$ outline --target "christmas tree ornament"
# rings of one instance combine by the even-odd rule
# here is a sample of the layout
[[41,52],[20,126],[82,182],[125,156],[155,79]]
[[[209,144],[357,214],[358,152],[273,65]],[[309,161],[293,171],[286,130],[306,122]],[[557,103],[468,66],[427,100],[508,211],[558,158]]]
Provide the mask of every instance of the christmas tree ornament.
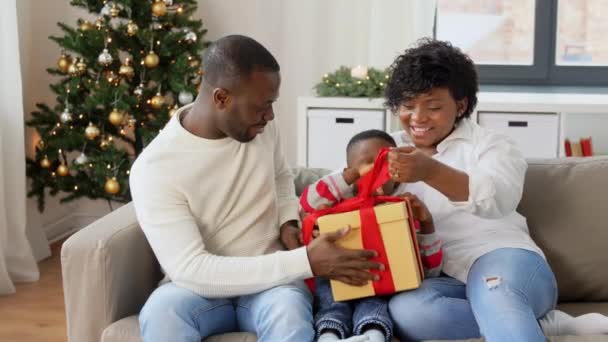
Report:
[[86,20],[80,23],[79,28],[82,31],[88,31],[90,30],[94,27],[92,23]]
[[146,67],[150,68],[154,68],[158,66],[159,62],[159,58],[158,55],[155,54],[154,51],[150,51],[146,56],[144,59],[144,63]]
[[[68,68],[68,74],[73,77],[79,75],[79,72],[76,63],[72,63]],[[77,61],[78,59],[74,60]]]
[[161,17],[167,14],[167,6],[164,1],[160,0],[156,0],[152,5],[152,14],[157,17]]
[[105,3],[105,4],[102,9],[101,8],[100,14],[104,16],[110,16],[111,9],[113,4],[112,2],[107,2],[109,3]]
[[85,130],[85,135],[87,139],[92,140],[96,139],[100,134],[100,131],[98,127],[96,126],[91,122],[89,122],[89,124]]
[[70,56],[63,53],[62,54],[57,63],[58,68],[61,72],[65,73],[69,71],[68,70],[72,62],[72,60]]
[[165,101],[164,97],[159,93],[158,93],[153,97],[151,98],[150,103],[151,106],[156,109],[159,109],[164,105]]
[[164,0],[165,5],[168,6],[172,6],[173,4],[173,0]]
[[115,3],[113,3],[110,9],[110,13],[111,17],[115,18],[116,16],[117,18],[120,13],[120,9],[121,10]]
[[60,119],[61,123],[66,124],[72,121],[73,120],[73,116],[72,115],[67,108],[60,114]]
[[193,95],[189,92],[185,91],[181,91],[178,95],[178,101],[183,105],[191,103],[193,100]]
[[112,141],[111,139],[105,136],[104,135],[101,139],[100,144],[100,148],[104,150],[108,148],[110,145]]
[[83,152],[75,159],[75,163],[79,165],[82,165],[88,162],[88,158],[84,152]]
[[127,121],[127,122],[128,127],[132,127],[131,128],[135,126],[137,122],[137,120],[132,116],[131,115]]
[[120,185],[115,176],[111,178],[107,179],[104,186],[104,190],[109,194],[113,195],[117,194],[120,190]]
[[126,58],[124,64],[123,63],[119,69],[119,75],[130,79],[131,78],[134,76],[134,70],[132,66],[130,64],[130,59],[128,58]]
[[140,83],[134,90],[133,92],[137,97],[141,97],[143,95],[144,89],[145,87],[143,83]]
[[96,29],[99,30],[103,29],[105,23],[103,17],[99,17],[101,18],[96,19],[95,24]]
[[64,177],[69,175],[69,168],[62,162],[58,167],[56,171],[58,175]]
[[40,139],[36,145],[39,150],[44,149],[45,145],[46,145],[44,141],[45,140]]
[[102,66],[106,67],[110,65],[113,61],[113,58],[109,52],[107,48],[104,48],[102,52],[98,57],[98,61]]
[[76,65],[77,70],[79,75],[85,74],[87,69],[87,65],[84,61],[83,59],[80,59]]
[[121,125],[125,117],[125,114],[117,109],[115,107],[110,113],[108,117],[109,120],[112,125],[117,126]]
[[49,168],[51,165],[51,163],[46,154],[40,162],[40,166],[43,168]]
[[136,35],[139,29],[139,27],[133,21],[129,21],[126,26],[127,30],[127,35],[132,37]]
[[175,105],[175,106],[171,108],[169,112],[169,116],[172,117],[175,115],[178,110],[178,105]]
[[198,68],[200,65],[200,61],[198,59],[191,56],[188,57],[189,62],[189,66],[192,68]]
[[152,28],[154,30],[159,30],[163,28],[163,25],[155,19],[157,18],[155,17],[153,17]]
[[197,41],[197,37],[196,33],[193,32],[188,30],[185,35],[184,39],[189,43],[194,43]]

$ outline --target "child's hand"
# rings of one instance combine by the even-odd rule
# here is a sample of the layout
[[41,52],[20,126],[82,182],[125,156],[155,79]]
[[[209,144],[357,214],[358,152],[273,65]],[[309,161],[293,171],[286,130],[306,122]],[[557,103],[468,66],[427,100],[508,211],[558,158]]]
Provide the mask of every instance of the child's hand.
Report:
[[370,171],[373,167],[373,163],[369,164],[365,164],[356,168],[354,167],[345,168],[342,174],[344,179],[346,183],[350,185],[354,184],[357,180]]
[[435,231],[434,226],[432,215],[426,206],[423,202],[419,200],[417,196],[408,192],[401,196],[410,200],[411,208],[415,219],[419,220],[421,226],[420,231],[421,234],[430,234]]

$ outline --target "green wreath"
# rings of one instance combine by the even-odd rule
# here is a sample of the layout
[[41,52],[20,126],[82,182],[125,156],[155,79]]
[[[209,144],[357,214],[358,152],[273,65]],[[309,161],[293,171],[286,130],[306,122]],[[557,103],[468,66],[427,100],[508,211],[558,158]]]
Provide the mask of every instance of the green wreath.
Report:
[[342,65],[339,69],[332,73],[324,75],[322,81],[314,86],[317,96],[326,97],[344,96],[347,97],[365,97],[374,98],[383,96],[386,85],[389,75],[387,70],[381,70],[373,68],[367,68],[360,66],[354,67],[352,69]]

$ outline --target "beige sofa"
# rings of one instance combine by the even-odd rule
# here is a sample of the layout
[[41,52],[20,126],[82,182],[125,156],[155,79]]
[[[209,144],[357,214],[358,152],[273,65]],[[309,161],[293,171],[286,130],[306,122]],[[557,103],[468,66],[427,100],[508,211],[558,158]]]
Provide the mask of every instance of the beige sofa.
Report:
[[[560,293],[560,308],[574,314],[598,311],[608,315],[608,205],[606,201],[608,194],[608,158],[570,159],[530,161],[523,198],[519,210],[528,220],[532,236],[545,252],[557,277]],[[67,321],[69,342],[103,341],[108,342],[140,341],[137,314],[161,277],[158,264],[137,222],[132,204],[127,204],[78,232],[64,243],[61,254]],[[297,191],[323,174],[322,170],[298,169],[296,173]],[[211,338],[207,341],[237,342],[256,341],[255,335],[236,333]],[[554,342],[591,342],[608,341],[608,336],[568,337],[550,338]]]

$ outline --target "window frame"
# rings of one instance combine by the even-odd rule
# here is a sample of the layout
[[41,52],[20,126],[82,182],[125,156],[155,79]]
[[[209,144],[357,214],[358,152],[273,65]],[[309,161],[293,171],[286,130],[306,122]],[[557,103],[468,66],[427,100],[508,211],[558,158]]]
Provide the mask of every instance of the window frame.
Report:
[[[561,66],[556,64],[556,57],[558,0],[535,0],[534,49],[533,65],[476,64],[480,83],[484,85],[544,85],[567,86],[608,86],[608,66]],[[435,25],[437,22],[437,12],[436,10]]]

